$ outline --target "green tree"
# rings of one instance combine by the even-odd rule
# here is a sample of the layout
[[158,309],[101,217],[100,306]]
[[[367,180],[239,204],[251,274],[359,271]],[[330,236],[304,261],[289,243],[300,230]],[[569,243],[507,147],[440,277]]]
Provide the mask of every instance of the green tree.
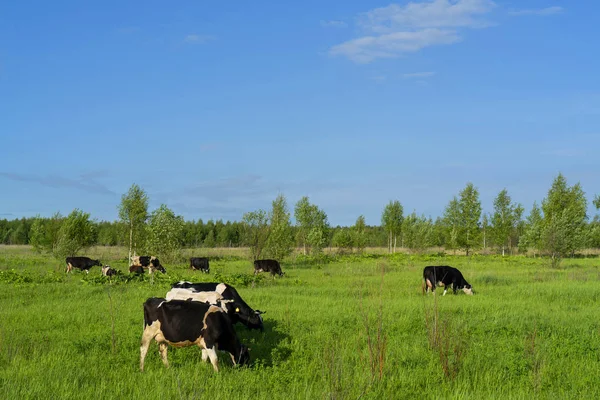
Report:
[[593,201],[594,206],[595,204],[596,209],[600,210],[600,195],[596,195]]
[[174,260],[181,245],[184,222],[182,217],[177,215],[163,203],[159,208],[153,211],[150,216],[147,231],[147,244],[148,250],[153,254],[170,262]]
[[532,209],[526,220],[524,233],[519,240],[519,247],[524,251],[531,247],[534,251],[534,256],[543,250],[542,233],[543,225],[543,219],[541,210],[537,204],[537,202],[534,202]]
[[58,234],[58,239],[53,250],[53,254],[58,258],[70,256],[74,256],[80,251],[94,244],[95,242],[95,224],[89,219],[90,214],[75,208],[62,222]]
[[127,193],[122,195],[121,202],[118,208],[119,219],[128,227],[129,241],[129,260],[131,260],[132,252],[136,250],[137,245],[141,245],[140,241],[148,216],[148,197],[145,191],[137,184],[133,184],[130,188]]
[[242,218],[243,226],[243,232],[244,242],[249,246],[252,259],[255,260],[260,259],[269,235],[269,219],[266,211],[259,209],[260,210],[245,213]]
[[366,244],[366,228],[365,217],[361,214],[357,219],[353,228],[353,244],[356,249],[360,252],[364,251]]
[[268,217],[270,224],[270,231],[265,246],[265,252],[271,257],[277,260],[281,260],[288,256],[292,253],[294,245],[294,240],[291,229],[290,214],[285,196],[280,193],[272,203],[272,209]]
[[468,256],[471,249],[479,243],[481,210],[481,204],[479,200],[479,193],[472,183],[468,183],[467,185],[460,194],[459,206],[460,214],[460,228],[459,243],[460,247],[464,248],[467,256]]
[[320,253],[327,243],[329,226],[326,213],[317,206],[310,203],[308,197],[304,196],[296,203],[294,215],[296,220],[298,234],[297,235],[299,241],[303,247],[305,255],[308,247],[312,254]]
[[433,222],[423,215],[418,216],[414,210],[413,212],[404,218],[403,227],[402,229],[404,246],[417,253],[422,252],[429,246],[432,244],[433,228]]
[[456,250],[459,246],[459,239],[461,232],[461,222],[462,224],[460,205],[458,200],[455,195],[454,198],[450,201],[445,210],[443,219],[446,230],[446,238],[445,242],[448,249]]
[[542,236],[544,248],[551,256],[553,265],[558,265],[561,259],[568,255],[573,255],[575,251],[582,248],[585,244],[585,236],[587,201],[579,183],[569,187],[564,176],[560,173],[554,180],[546,198],[542,201],[543,220]]
[[511,247],[511,237],[520,219],[519,210],[522,210],[519,204],[515,204],[511,202],[511,199],[506,189],[502,189],[494,200],[494,213],[491,219],[493,236],[495,245],[502,250],[502,256],[505,256],[505,249]]
[[331,242],[333,246],[337,248],[338,253],[352,252],[353,248],[353,238],[351,233],[349,229],[345,228],[339,228],[334,232]]
[[489,233],[490,219],[487,213],[484,213],[482,219],[482,230],[483,242],[483,246],[484,252],[487,248],[487,240]]
[[58,211],[50,218],[41,218],[39,215],[35,217],[30,232],[30,243],[36,252],[44,252],[53,254],[56,247],[57,247],[59,239],[59,232],[64,219],[64,218]]
[[386,205],[382,214],[381,221],[382,225],[388,234],[388,253],[396,252],[397,237],[402,233],[402,226],[404,218],[403,215],[403,208],[400,202],[396,200],[397,201],[391,201]]
[[216,240],[215,236],[214,229],[210,229],[205,237],[203,242],[203,246],[207,248],[214,248],[216,245]]

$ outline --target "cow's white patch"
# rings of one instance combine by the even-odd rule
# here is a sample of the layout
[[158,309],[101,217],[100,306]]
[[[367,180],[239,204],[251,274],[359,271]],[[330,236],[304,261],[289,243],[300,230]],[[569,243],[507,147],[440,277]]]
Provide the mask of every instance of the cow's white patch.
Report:
[[467,287],[463,288],[464,293],[468,295],[473,295],[473,293],[472,288],[465,288]]
[[219,301],[223,301],[223,297],[219,293],[215,292],[196,292],[192,290],[188,289],[178,288],[172,288],[166,295],[166,300],[186,300],[191,299],[191,300],[205,303],[207,302],[213,305],[217,305]]
[[225,284],[221,283],[219,284],[218,284],[215,290],[217,293],[222,294],[227,288],[227,286]]

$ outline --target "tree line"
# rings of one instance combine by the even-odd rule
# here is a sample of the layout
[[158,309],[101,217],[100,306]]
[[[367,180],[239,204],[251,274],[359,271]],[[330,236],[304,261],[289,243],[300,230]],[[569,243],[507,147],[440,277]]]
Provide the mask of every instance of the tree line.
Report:
[[[359,252],[368,247],[386,247],[391,254],[401,247],[417,253],[436,246],[449,251],[463,250],[467,255],[477,250],[502,254],[531,251],[536,255],[548,255],[555,262],[585,248],[600,248],[600,217],[596,214],[591,221],[587,213],[587,200],[579,183],[569,186],[564,176],[559,173],[541,204],[535,201],[528,216],[524,217],[524,207],[512,200],[506,189],[501,190],[493,201],[493,212],[483,213],[478,190],[471,182],[449,201],[442,216],[434,219],[413,212],[406,215],[400,200],[392,200],[382,209],[381,226],[367,226],[363,215],[358,216],[354,225],[348,227],[330,226],[326,213],[306,197],[301,198],[293,208],[294,223],[285,196],[280,195],[273,201],[269,210],[260,209],[245,213],[240,221],[200,220],[186,221],[163,204],[151,212],[148,208],[148,194],[135,183],[122,197],[118,209],[119,220],[110,222],[92,220],[89,213],[76,209],[66,216],[57,213],[49,218],[36,217],[11,220],[0,220],[0,244],[31,244],[37,249],[57,256],[74,255],[90,245],[127,246],[129,254],[147,252],[170,257],[183,247],[249,247],[252,259],[269,257],[281,259],[292,253],[293,249],[299,248],[303,254],[317,254],[327,247],[334,247],[340,252]],[[596,209],[600,209],[600,196],[596,196],[593,203]]]

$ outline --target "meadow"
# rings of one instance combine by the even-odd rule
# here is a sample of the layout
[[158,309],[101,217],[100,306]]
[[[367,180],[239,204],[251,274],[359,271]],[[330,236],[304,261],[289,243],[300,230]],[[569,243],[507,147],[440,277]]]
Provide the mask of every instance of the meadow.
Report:
[[[187,251],[178,263],[163,263],[169,273],[140,279],[107,281],[96,266],[88,274],[77,272],[65,276],[63,262],[33,252],[27,246],[0,248],[0,399],[6,399],[165,398],[188,399],[391,399],[438,398],[449,399],[600,398],[600,260],[596,257],[564,260],[559,268],[551,268],[547,260],[525,257],[383,254],[351,255],[318,260],[296,257],[281,264],[286,276],[274,280],[269,276],[252,277],[252,265],[241,252],[211,252],[211,275],[191,271],[183,259],[191,254],[208,255],[203,249]],[[235,326],[241,341],[251,348],[252,364],[246,368],[233,367],[227,355],[220,354],[220,372],[216,374],[209,363],[202,363],[199,348],[169,348],[170,369],[166,369],[160,360],[156,343],[151,344],[144,372],[139,372],[139,347],[143,326],[142,303],[149,297],[161,297],[180,279],[195,281],[223,281],[233,284],[250,307],[266,311],[264,333]],[[460,269],[475,291],[475,296],[459,295],[423,295],[421,285],[422,268],[427,265],[451,265]],[[98,247],[89,254],[125,272],[127,267],[126,250]]]

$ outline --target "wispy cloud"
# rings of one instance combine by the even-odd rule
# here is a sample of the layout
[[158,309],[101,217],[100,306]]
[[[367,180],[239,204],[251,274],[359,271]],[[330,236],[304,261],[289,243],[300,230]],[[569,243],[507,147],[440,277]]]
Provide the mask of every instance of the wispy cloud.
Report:
[[406,73],[401,76],[405,79],[421,79],[430,77],[434,76],[437,72],[429,71],[425,71],[427,72],[422,72]]
[[347,27],[347,23],[343,21],[337,20],[328,20],[326,21],[321,19],[320,24],[323,27],[339,28],[343,28]]
[[185,42],[191,44],[202,44],[206,43],[215,39],[216,38],[212,35],[206,35],[192,34],[188,34],[184,39]]
[[461,41],[460,30],[488,27],[494,25],[483,17],[494,9],[495,3],[489,0],[434,0],[421,2],[411,2],[405,5],[392,4],[388,6],[374,9],[359,15],[357,19],[357,25],[366,35],[345,42],[331,47],[329,54],[335,56],[344,56],[357,63],[368,63],[380,58],[393,58],[431,46],[452,44]]
[[85,174],[76,179],[68,178],[55,175],[40,176],[32,174],[22,174],[6,172],[0,172],[0,176],[14,181],[27,182],[35,183],[54,188],[72,188],[84,191],[89,193],[113,195],[116,194],[103,185],[96,181],[96,176],[93,174]]
[[507,14],[514,16],[523,16],[532,15],[545,16],[558,14],[563,12],[564,10],[562,7],[558,6],[549,7],[540,9],[532,9],[514,10],[510,10]]

